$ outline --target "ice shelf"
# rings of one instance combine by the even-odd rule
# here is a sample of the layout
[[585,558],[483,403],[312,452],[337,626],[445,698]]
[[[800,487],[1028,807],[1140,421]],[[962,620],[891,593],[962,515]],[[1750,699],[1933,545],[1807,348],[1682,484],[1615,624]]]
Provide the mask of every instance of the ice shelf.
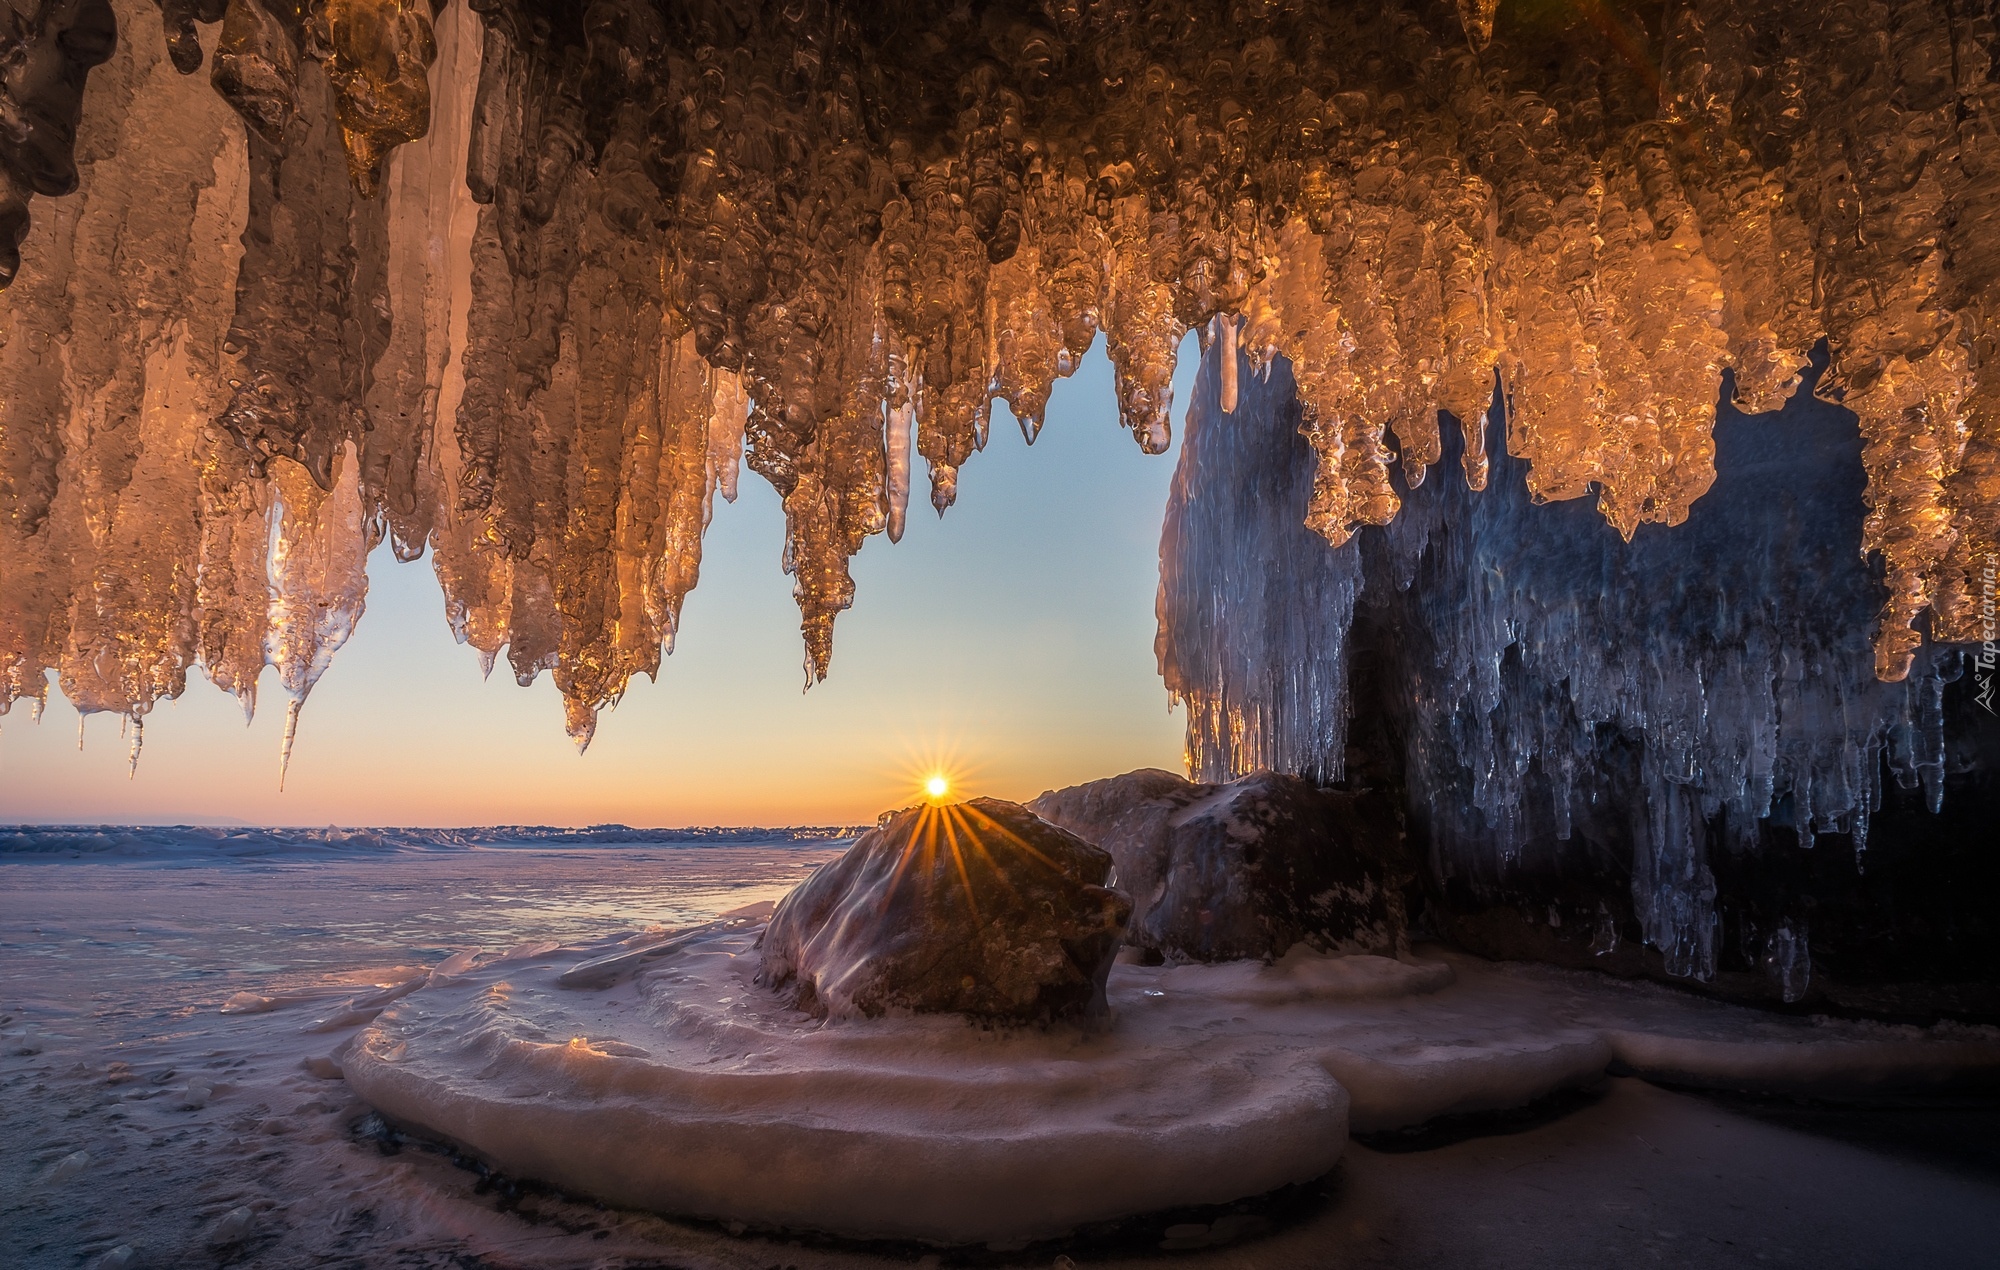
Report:
[[[994,1028],[944,1014],[820,1022],[754,982],[756,925],[678,936],[665,930],[619,943],[476,955],[389,1004],[340,1059],[349,1085],[384,1114],[452,1140],[503,1172],[622,1204],[769,1228],[956,1244],[1032,1240],[1132,1214],[1239,1199],[1327,1172],[1350,1133],[1410,1128],[1443,1116],[1505,1109],[1600,1080],[1611,1065],[1685,1085],[1807,1094],[1919,1088],[2000,1073],[2000,1030],[1950,1025],[1922,1028],[1780,1016],[1709,1002],[1659,987],[1447,954],[1400,959],[1295,952],[1273,963],[1113,968],[1110,1018],[1094,1026]],[[562,987],[577,965],[645,951],[664,950],[606,985]]]

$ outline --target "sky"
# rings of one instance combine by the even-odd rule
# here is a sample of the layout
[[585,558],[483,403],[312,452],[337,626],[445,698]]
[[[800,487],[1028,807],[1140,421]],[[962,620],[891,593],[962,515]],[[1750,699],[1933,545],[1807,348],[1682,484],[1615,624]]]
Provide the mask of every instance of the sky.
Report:
[[[453,642],[429,560],[399,566],[384,547],[371,561],[367,612],[306,703],[284,791],[277,780],[284,696],[269,671],[260,687],[261,710],[248,728],[235,701],[194,674],[182,699],[155,707],[133,776],[119,716],[93,715],[83,723],[56,690],[39,725],[22,704],[0,722],[0,822],[327,825],[631,824],[641,826],[857,824],[918,800],[921,781],[938,769],[951,777],[953,797],[989,795],[1023,801],[1049,789],[1147,766],[1182,770],[1181,714],[1171,713],[1152,653],[1160,526],[1178,448],[1148,457],[1117,423],[1111,370],[1099,343],[1072,379],[1057,383],[1039,439],[1031,449],[999,401],[988,447],[961,470],[957,504],[940,520],[930,511],[921,462],[903,542],[872,537],[854,562],[857,601],[837,622],[830,678],[805,693],[797,610],[781,568],[782,515],[775,491],[746,468],[736,504],[717,503],[697,588],[688,596],[676,648],[655,682],[637,678],[581,756],[564,733],[560,700],[547,675],[523,690],[504,667],[483,680],[475,652]],[[1197,349],[1189,336],[1176,375],[1177,418],[1191,391]]]

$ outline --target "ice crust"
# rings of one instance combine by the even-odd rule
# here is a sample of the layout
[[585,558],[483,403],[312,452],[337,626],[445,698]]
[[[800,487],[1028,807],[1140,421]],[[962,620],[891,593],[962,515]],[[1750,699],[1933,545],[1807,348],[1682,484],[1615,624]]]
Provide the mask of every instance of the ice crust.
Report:
[[[608,1262],[851,1268],[883,1259],[853,1246],[800,1246],[793,1234],[732,1236],[730,1224],[690,1224],[513,1183],[384,1132],[343,1076],[356,1028],[309,1033],[308,1026],[415,980],[424,983],[377,1016],[375,1034],[393,1033],[405,1011],[436,1018],[438,1030],[410,1042],[408,1067],[446,1071],[468,1089],[480,1082],[442,1020],[472,1003],[472,984],[513,983],[502,1039],[548,1021],[544,1042],[567,1042],[571,1019],[590,1012],[593,1049],[675,1056],[635,979],[574,992],[553,986],[562,973],[599,955],[664,943],[736,906],[778,898],[819,851],[758,847],[328,856],[165,868],[124,857],[1,861],[0,1076],[13,1092],[0,1109],[0,1257],[17,1265],[79,1264],[126,1245],[145,1266],[206,1264],[209,1240],[241,1206],[255,1216],[232,1260],[259,1265],[436,1260],[442,1254],[552,1270]],[[1634,1054],[1657,1079],[1826,1093],[1993,1073],[1993,1030],[1901,1028],[1771,1016],[1593,975],[1502,966],[1419,948],[1416,967],[1449,965],[1454,982],[1425,994],[1351,1002],[1325,995],[1327,977],[1401,975],[1376,963],[1325,962],[1113,970],[1111,1037],[1167,1035],[1184,1053],[1216,1038],[1277,1062],[1292,1051],[1343,1062],[1355,1126],[1530,1095],[1564,1079],[1588,1080],[1635,1040],[1712,1047],[1692,1064]],[[1324,1266],[1331,1245],[1368,1262],[1384,1229],[1463,1215],[1464,1248],[1491,1248],[1479,1224],[1575,1214],[1533,1199],[1547,1185],[1590,1210],[1645,1189],[1668,1227],[1707,1201],[1670,1188],[1724,1151],[1756,1196],[1797,1213],[1796,1227],[1741,1226],[1777,1258],[1787,1239],[1846,1214],[1844,1230],[1863,1233],[1911,1213],[1904,1201],[1812,1186],[1817,1205],[1794,1207],[1801,1170],[1842,1147],[1795,1134],[1745,1155],[1741,1134],[1678,1153],[1661,1133],[1733,1119],[1728,1108],[1614,1081],[1608,1099],[1528,1137],[1486,1136],[1420,1155],[1347,1147],[1337,1201],[1255,1245],[1193,1254],[1199,1265]],[[899,1041],[989,1065],[1009,1034],[927,1029],[885,1019],[875,1048],[818,1033],[853,1059],[845,1106],[865,1106],[868,1063],[897,1078]],[[1915,1163],[1902,1185],[1954,1212],[1985,1192]],[[1294,981],[1290,1006],[1221,999],[1235,985]],[[1398,1161],[1410,1195],[1434,1201],[1418,1215],[1374,1184]],[[732,1050],[697,1048],[676,1059],[726,1077]],[[1143,1242],[1192,1219],[1175,1212],[1124,1227]],[[728,1007],[656,994],[651,1001],[713,1020]],[[1663,1120],[1602,1119],[1633,1100],[1673,1111]],[[1134,1062],[1119,1069],[1158,1088],[1175,1079]],[[1069,1064],[1045,1033],[1030,1064]],[[269,1008],[218,1012],[239,992]],[[79,1151],[90,1157],[56,1183],[49,1176]],[[1458,1188],[1438,1194],[1438,1170],[1458,1170]],[[1958,1099],[1923,1104],[1949,1116]],[[1188,976],[1220,976],[1196,993]],[[1055,1250],[1020,1257],[1046,1266]],[[1492,1200],[1467,1213],[1460,1197]]]
[[457,635],[525,680],[552,671],[579,743],[635,675],[657,673],[699,574],[707,515],[746,461],[780,496],[809,677],[827,673],[835,617],[855,599],[850,560],[873,533],[901,534],[920,457],[941,512],[1004,400],[1033,437],[1051,390],[1103,335],[1123,424],[1150,453],[1167,448],[1174,355],[1186,333],[1295,367],[1313,470],[1297,521],[1335,545],[1388,522],[1444,458],[1444,412],[1472,428],[1460,465],[1476,488],[1495,454],[1477,425],[1499,377],[1512,403],[1505,445],[1538,500],[1586,500],[1620,534],[1683,522],[1716,479],[1715,396],[1724,369],[1748,409],[1782,401],[1821,336],[1860,425],[1870,509],[1861,536],[1886,566],[1870,661],[1885,681],[1909,675],[1923,629],[1960,640],[1984,630],[1983,576],[2000,534],[2000,391],[1991,368],[2000,147],[1991,9],[1965,0],[1803,7],[1774,0],[1583,6],[1042,3],[618,3],[214,0],[17,2],[0,8],[0,283],[0,495],[0,706],[45,699],[52,670],[78,708],[142,718],[198,668],[249,706],[267,663],[297,708],[362,615],[370,546],[433,559]]
[[755,935],[735,934],[701,941],[627,985],[587,995],[554,989],[551,962],[463,976],[455,986],[414,995],[361,1036],[344,1061],[347,1081],[383,1112],[447,1135],[511,1171],[620,1203],[765,1226],[954,1243],[1021,1240],[1062,1234],[1084,1223],[1174,1206],[1225,1202],[1320,1176],[1336,1163],[1347,1134],[1347,1095],[1312,1057],[1224,1027],[1186,1028],[1162,1017],[1143,1029],[1147,1043],[1076,1029],[982,1031],[953,1016],[821,1025],[755,985]]
[[1440,1117],[1510,1108],[1600,1080],[1613,1065],[1672,1083],[1787,1092],[1854,1092],[2000,1074],[2000,1032],[1984,1028],[1916,1028],[1776,1016],[1598,976],[1488,963],[1454,954],[1418,958],[1330,957],[1300,948],[1273,962],[1112,969],[1110,1022],[1100,1027],[1001,1030],[934,1015],[820,1023],[755,986],[755,931],[711,932],[618,984],[590,992],[561,989],[560,976],[610,948],[573,946],[505,966],[482,964],[392,1003],[344,1056],[345,1077],[362,1097],[396,1119],[445,1135],[506,1171],[621,1203],[762,1226],[950,1243],[1018,1241],[1061,1234],[1082,1224],[1180,1205],[1226,1201],[1317,1176],[1335,1164],[1347,1133],[1406,1129]]

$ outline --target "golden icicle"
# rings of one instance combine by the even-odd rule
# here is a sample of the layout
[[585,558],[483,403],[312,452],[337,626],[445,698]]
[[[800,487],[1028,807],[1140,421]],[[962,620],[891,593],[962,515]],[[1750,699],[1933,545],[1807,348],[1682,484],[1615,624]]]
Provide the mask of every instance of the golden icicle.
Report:
[[1714,480],[1713,411],[1726,373],[1744,410],[1781,405],[1822,337],[1832,353],[1820,386],[1859,415],[1868,485],[1864,547],[1887,567],[1876,669],[1899,677],[1920,639],[1978,637],[1984,571],[2000,544],[2000,103],[1994,26],[1956,0],[1802,9],[1770,0],[1590,4],[1171,5],[1143,23],[1126,7],[999,0],[974,21],[902,0],[806,11],[756,0],[728,11],[630,2],[433,8],[428,0],[227,0],[204,80],[189,28],[168,31],[147,0],[113,0],[115,49],[66,5],[9,26],[9,56],[52,73],[8,79],[0,107],[24,124],[0,151],[0,231],[22,262],[0,309],[0,706],[43,699],[51,670],[90,707],[139,718],[195,665],[249,706],[268,658],[303,686],[337,639],[301,606],[358,614],[361,560],[384,535],[406,559],[430,550],[456,634],[525,681],[552,670],[577,737],[671,646],[715,495],[733,496],[739,459],[780,498],[811,676],[829,667],[835,617],[854,600],[849,560],[871,534],[901,537],[919,456],[941,512],[989,435],[996,397],[1035,435],[1051,390],[1101,337],[1116,374],[1116,418],[1149,451],[1167,448],[1173,363],[1186,331],[1234,342],[1252,373],[1291,360],[1316,475],[1306,520],[1331,543],[1390,520],[1446,449],[1444,411],[1459,421],[1468,484],[1485,486],[1484,415],[1501,389],[1510,447],[1540,500],[1589,499],[1620,534],[1680,523]]

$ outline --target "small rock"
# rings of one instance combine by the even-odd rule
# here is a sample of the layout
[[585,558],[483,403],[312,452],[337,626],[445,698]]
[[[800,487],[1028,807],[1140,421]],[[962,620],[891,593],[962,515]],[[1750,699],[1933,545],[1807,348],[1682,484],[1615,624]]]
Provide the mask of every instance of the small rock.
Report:
[[86,1171],[92,1162],[92,1158],[87,1150],[79,1150],[62,1158],[51,1170],[47,1179],[50,1184],[59,1184]]
[[249,1206],[238,1206],[225,1214],[217,1223],[209,1239],[210,1245],[225,1246],[241,1242],[249,1235],[254,1219],[254,1213]]
[[216,1089],[214,1085],[205,1079],[197,1077],[190,1080],[180,1099],[180,1105],[187,1109],[199,1109],[206,1106],[215,1095]]

